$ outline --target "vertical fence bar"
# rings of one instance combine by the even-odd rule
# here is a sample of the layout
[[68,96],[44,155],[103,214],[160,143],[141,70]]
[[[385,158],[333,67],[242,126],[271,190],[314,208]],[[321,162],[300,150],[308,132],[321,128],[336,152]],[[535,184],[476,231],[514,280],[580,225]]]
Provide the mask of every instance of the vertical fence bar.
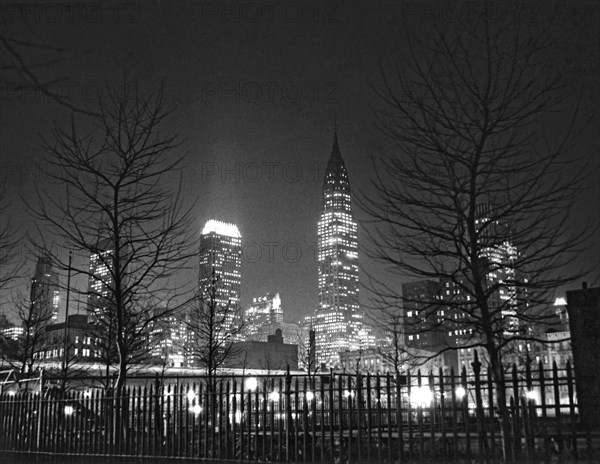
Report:
[[352,376],[348,374],[346,377],[347,389],[344,393],[346,397],[347,419],[347,424],[348,438],[347,442],[346,459],[348,463],[352,462],[353,455],[354,435],[353,437],[354,415],[353,411],[354,407],[353,397],[354,393],[352,390]]
[[534,437],[531,436],[530,419],[531,421],[530,409],[526,403],[525,398],[521,397],[521,417],[523,424],[523,428],[525,443],[525,454],[526,462],[529,462],[530,459],[534,450]]
[[[275,397],[276,393],[275,386],[275,380],[272,378],[270,382],[271,386],[271,391],[268,395],[267,398],[269,402],[270,426],[270,451],[271,461],[276,461],[277,457],[275,454],[276,444],[275,446],[276,435],[277,429],[275,424],[279,422],[275,415]],[[264,393],[267,394],[267,392]]]
[[[354,422],[356,423],[357,431],[357,437],[356,441],[357,445],[357,461],[360,462],[362,458],[362,445],[361,441],[362,423],[362,415],[363,411],[362,404],[362,378],[359,372],[356,375],[356,421],[351,421],[351,435],[354,436]],[[353,396],[349,395],[349,399],[351,400]]]
[[[392,462],[393,456],[393,444],[392,421],[392,405],[391,398],[392,400],[391,387],[391,377],[389,371],[386,375],[386,400],[387,422],[387,435],[388,443],[387,447],[388,453],[388,462]],[[401,435],[403,431],[399,430],[399,434]]]
[[512,369],[513,401],[511,409],[513,418],[512,437],[512,460],[517,462],[520,457],[521,446],[520,421],[520,396],[518,377],[516,365],[513,365]]
[[464,365],[461,373],[461,384],[465,394],[462,400],[462,407],[464,427],[465,438],[466,456],[469,461],[471,458],[471,450],[470,421],[470,417],[468,401],[469,393],[467,381],[466,369]]
[[[421,403],[417,405],[418,434],[419,440],[419,455],[420,463],[424,461],[425,452],[424,445],[424,433],[423,414],[424,404],[421,399]],[[417,372],[417,385],[421,393],[423,391],[422,376],[420,368]]]
[[486,448],[485,441],[486,439],[483,427],[483,410],[481,390],[481,382],[480,375],[481,363],[479,362],[477,350],[474,355],[473,369],[474,373],[476,409],[476,422],[478,442],[478,450],[477,454],[479,463],[483,463],[484,455]]
[[554,406],[554,410],[556,425],[557,440],[556,443],[556,452],[559,457],[562,456],[564,448],[564,443],[562,433],[562,415],[560,405],[560,386],[559,375],[557,366],[556,361],[553,361],[552,371],[553,373],[553,386]]
[[[366,395],[367,421],[366,420],[367,435],[366,439],[367,449],[367,461],[371,463],[372,455],[372,439],[373,441],[372,432],[373,427],[372,408],[372,400],[371,379],[371,374],[367,372],[365,389]],[[378,448],[380,443],[377,443]]]
[[[239,395],[240,399],[239,404],[239,442],[240,454],[239,459],[242,460],[246,459],[247,451],[247,444],[245,434],[245,428],[246,403],[244,393],[244,385],[243,380],[240,380],[240,391]],[[237,416],[236,419],[237,422]]]
[[[284,399],[282,395],[283,390],[282,385],[282,380],[283,379],[279,378],[278,383],[277,395],[278,411],[278,416],[277,420],[278,424],[278,431],[277,448],[278,454],[276,459],[279,461],[283,460],[284,452],[283,454],[282,449],[287,441],[287,437],[284,441],[284,432],[283,401]],[[287,451],[285,451],[285,455],[287,458]],[[287,428],[285,428],[286,433],[287,435]]]
[[[303,433],[302,450],[302,461],[308,461],[309,451],[308,437],[309,433],[308,430],[308,412],[309,408],[306,396],[307,394],[307,380],[305,377],[303,380],[302,411],[302,429]],[[298,398],[298,396],[295,397]]]
[[[489,426],[488,428],[490,432],[490,440],[491,458],[495,458],[497,450],[496,447],[496,417],[494,403],[494,385],[492,375],[491,367],[487,367],[487,387],[488,411],[489,417],[487,422]],[[499,425],[502,427],[502,424]]]
[[329,451],[330,449],[329,457],[330,463],[333,464],[335,459],[335,422],[334,399],[334,376],[332,371],[330,371],[329,387],[328,389],[329,393],[328,397],[329,413]]
[[[254,447],[254,456],[256,460],[264,460],[264,454],[263,455],[260,454],[259,445],[260,439],[259,441],[260,425],[260,405],[259,398],[258,385],[254,393],[255,417],[255,423],[256,431],[254,434],[254,441],[253,439]],[[264,442],[264,429],[263,431],[263,444]],[[262,450],[263,454],[264,452],[264,447],[263,445]]]
[[435,393],[435,384],[433,370],[430,371],[428,378],[429,389],[431,393],[432,397],[428,407],[430,423],[430,440],[429,438],[430,446],[430,452],[429,454],[433,456],[435,453],[435,425],[437,413],[437,405]]
[[459,437],[458,430],[457,411],[458,407],[456,395],[456,378],[453,366],[450,370],[450,387],[452,414],[452,422],[453,444],[452,448],[453,460],[454,462],[458,461],[458,445]]
[[547,461],[549,457],[548,452],[548,441],[547,418],[546,397],[545,374],[543,365],[541,361],[538,364],[540,396],[540,404],[542,420],[541,429],[542,427],[543,448],[543,452],[545,461]]
[[[299,442],[299,428],[297,424],[298,413],[299,403],[299,388],[298,379],[296,376],[294,383],[293,405],[292,411],[293,411],[291,418],[291,425],[293,432],[293,436],[294,462],[298,462]],[[289,366],[288,368],[288,376],[289,374]]]
[[[408,454],[407,461],[410,461],[414,459],[414,447],[413,432],[414,426],[413,409],[414,405],[412,399],[412,379],[410,373],[407,373],[407,379],[408,419]],[[397,400],[400,404],[401,399],[400,386],[398,380],[397,387],[398,392],[397,395]],[[398,405],[398,424],[400,425],[401,412],[400,405]],[[399,436],[403,432],[399,426]],[[400,448],[400,454],[402,451]]]
[[570,361],[567,361],[566,369],[567,379],[567,390],[568,394],[570,422],[571,440],[571,445],[573,457],[577,458],[578,454],[577,443],[575,413],[574,388],[572,370],[571,366]]
[[[309,384],[310,390],[312,394],[312,399],[310,403],[311,411],[311,433],[312,437],[311,442],[311,457],[310,462],[315,462],[317,453],[317,444],[322,450],[323,446],[323,434],[321,434],[320,441],[317,437],[317,402],[319,397],[322,402],[323,400],[322,394],[320,397],[317,394],[315,382],[314,377],[312,378],[309,377]],[[324,419],[321,415],[321,421]]]
[[343,420],[344,416],[343,411],[343,387],[344,377],[340,374],[338,377],[338,392],[337,390],[338,398],[338,421],[339,451],[339,458],[340,462],[344,462],[344,449],[343,442],[344,444],[343,435]]
[[442,445],[441,454],[442,456],[446,456],[448,451],[446,429],[446,391],[444,379],[443,369],[440,367],[438,371],[438,381],[440,396],[440,425],[441,441]]
[[237,431],[238,433],[237,420],[238,407],[237,396],[237,382],[234,380],[232,380],[232,405],[231,418],[230,418],[232,425],[232,452],[231,459],[236,459],[238,455],[237,452],[238,442]]
[[[323,380],[323,376],[321,376],[319,380],[319,391],[321,400],[320,409],[321,414],[319,422],[321,423],[321,451],[320,455],[321,462],[325,462],[326,457],[325,450],[325,386]],[[330,414],[329,419],[329,430],[333,431],[332,417]],[[334,380],[329,378],[329,385]],[[331,402],[331,397],[327,399]]]
[[377,436],[378,441],[377,452],[377,462],[382,462],[382,455],[381,453],[383,444],[382,431],[383,424],[382,415],[381,392],[381,375],[377,372],[376,381],[376,400],[377,404],[376,409],[377,410],[376,414]]

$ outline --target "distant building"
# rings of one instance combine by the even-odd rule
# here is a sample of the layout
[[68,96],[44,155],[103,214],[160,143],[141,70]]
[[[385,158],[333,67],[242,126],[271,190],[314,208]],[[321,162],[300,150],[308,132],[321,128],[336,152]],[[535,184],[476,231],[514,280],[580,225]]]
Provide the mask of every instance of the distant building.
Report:
[[151,356],[149,362],[158,362],[170,367],[186,367],[186,357],[185,344],[187,339],[190,335],[187,325],[183,319],[174,314],[158,318],[150,334],[150,350]]
[[36,266],[34,275],[31,280],[30,299],[33,313],[44,318],[48,316],[50,322],[55,322],[58,318],[60,297],[59,280],[58,275],[52,266],[51,261],[49,256],[44,255],[39,257]]
[[441,283],[431,280],[424,280],[402,284],[404,325],[404,338],[406,346],[412,348],[435,351],[447,347],[447,338],[448,326],[444,320],[444,310],[440,303]]
[[241,235],[236,225],[211,219],[205,224],[200,237],[200,280],[199,284],[202,292],[209,298],[209,294],[214,290],[214,299],[216,304],[223,308],[227,308],[231,316],[228,323],[233,324],[235,317],[239,311],[241,287],[241,260],[242,254]]
[[111,304],[113,297],[113,291],[114,281],[112,271],[114,266],[113,259],[114,247],[110,245],[108,241],[104,241],[99,247],[98,251],[90,255],[88,286],[88,312],[95,317],[104,317],[107,309]]
[[298,370],[298,346],[294,344],[288,344],[284,343],[281,330],[277,330],[275,334],[270,336],[267,342],[250,341],[238,342],[234,343],[232,349],[232,355],[226,359],[224,367],[248,369],[279,370],[284,370],[289,366],[290,370]]
[[1,328],[2,335],[7,339],[14,340],[18,340],[24,333],[24,329],[23,327],[11,325],[2,329]]
[[[260,297],[253,298],[252,303],[244,312],[244,336],[249,340],[257,340],[256,336],[260,333],[263,326],[283,323],[283,312],[281,304],[281,299],[279,293],[272,294],[268,293],[267,295]],[[265,333],[265,341],[268,334]]]
[[[75,314],[69,316],[67,321],[50,325],[46,330],[48,338],[46,349],[40,352],[38,358],[50,361],[63,361],[65,346],[69,351],[69,362],[78,361],[76,362],[95,361],[101,359],[101,352],[99,348],[99,339],[98,328],[91,323],[86,314]],[[65,343],[65,334],[67,337]]]
[[[346,351],[340,353],[340,366],[337,370],[352,374],[357,373],[364,374],[368,373],[373,374],[383,374],[388,373],[395,374],[395,367],[390,358],[382,355],[382,350],[373,348],[362,350]],[[406,352],[401,353],[399,357],[398,368],[401,374],[404,375],[408,372],[415,376],[418,368],[424,374],[431,372],[438,373],[441,367],[444,372],[448,373],[451,367],[456,365],[456,352],[448,352],[436,356],[437,352],[412,348],[407,348]]]

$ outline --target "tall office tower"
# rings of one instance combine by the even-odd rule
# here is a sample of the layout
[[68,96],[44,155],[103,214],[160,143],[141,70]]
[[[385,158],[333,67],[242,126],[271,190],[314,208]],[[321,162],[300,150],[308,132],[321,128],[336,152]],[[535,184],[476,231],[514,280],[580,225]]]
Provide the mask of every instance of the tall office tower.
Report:
[[402,284],[403,316],[403,326],[405,345],[409,347],[423,350],[438,351],[445,347],[446,343],[444,335],[448,332],[447,323],[444,319],[444,311],[439,304],[440,283],[432,280],[424,280]]
[[482,204],[477,209],[476,224],[479,228],[486,227],[480,234],[480,244],[482,245],[480,257],[487,266],[486,283],[489,288],[497,288],[491,295],[490,304],[492,310],[499,310],[506,323],[506,330],[517,330],[519,322],[514,316],[520,304],[526,304],[526,297],[525,290],[517,291],[515,268],[515,263],[518,257],[517,250],[512,241],[511,229],[508,225],[492,219],[492,208],[487,204]]
[[263,326],[283,323],[283,313],[281,305],[281,301],[279,293],[272,294],[268,293],[267,295],[260,297],[253,298],[251,306],[244,311],[244,322],[245,320],[244,333],[245,337],[252,340],[259,334]]
[[319,362],[334,365],[339,364],[339,352],[361,348],[361,338],[364,334],[363,315],[359,307],[359,282],[357,224],[353,217],[351,205],[351,190],[347,171],[338,145],[337,132],[335,132],[332,151],[327,166],[323,186],[323,209],[318,225],[318,285],[319,305],[310,321],[316,334],[316,349]]
[[96,253],[92,253],[90,257],[88,287],[88,311],[96,317],[106,316],[108,307],[113,296],[111,289],[113,285],[113,279],[111,271],[113,264],[113,249],[108,242],[104,242]]
[[33,313],[44,318],[49,317],[49,322],[57,320],[58,315],[60,295],[58,275],[52,267],[49,256],[41,256],[38,260],[34,275],[31,280],[30,300]]
[[228,308],[228,322],[233,323],[234,318],[238,311],[240,302],[241,280],[241,257],[242,253],[241,240],[241,235],[236,225],[215,220],[209,220],[202,231],[200,239],[200,290],[208,293],[214,286],[214,303],[223,308]]

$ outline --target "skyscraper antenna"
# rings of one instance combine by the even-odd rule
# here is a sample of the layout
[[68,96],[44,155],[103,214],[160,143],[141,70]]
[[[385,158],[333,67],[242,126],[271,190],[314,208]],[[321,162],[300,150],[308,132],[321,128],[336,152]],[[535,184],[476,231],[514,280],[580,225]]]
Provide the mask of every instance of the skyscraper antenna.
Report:
[[337,133],[337,109],[338,108],[334,107],[334,133]]

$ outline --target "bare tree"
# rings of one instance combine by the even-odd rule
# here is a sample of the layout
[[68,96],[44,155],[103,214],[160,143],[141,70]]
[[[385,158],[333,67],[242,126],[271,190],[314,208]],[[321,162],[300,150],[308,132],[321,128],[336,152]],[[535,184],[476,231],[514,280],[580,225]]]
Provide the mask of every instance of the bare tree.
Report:
[[2,50],[3,62],[0,68],[0,91],[5,99],[15,99],[32,92],[36,93],[75,112],[94,116],[98,116],[98,114],[78,106],[70,97],[59,90],[59,86],[67,82],[67,77],[63,76],[52,78],[48,77],[49,71],[56,69],[59,64],[67,60],[69,53],[67,49],[44,43],[39,40],[30,40],[16,37],[3,32],[0,36],[0,50]]
[[[154,322],[168,314],[181,304],[161,304],[185,292],[187,283],[177,284],[172,277],[182,271],[193,254],[190,209],[183,209],[181,195],[181,175],[175,175],[182,167],[183,157],[171,153],[181,145],[177,136],[164,134],[162,130],[165,120],[173,111],[166,104],[162,88],[144,97],[136,85],[124,84],[108,90],[106,101],[99,101],[99,116],[82,129],[73,118],[69,130],[56,128],[53,141],[44,141],[44,148],[48,154],[45,176],[56,188],[52,195],[46,190],[38,190],[38,203],[30,208],[40,225],[38,236],[43,248],[52,254],[53,261],[58,268],[65,270],[68,266],[63,254],[54,251],[45,243],[46,237],[55,237],[67,249],[82,253],[91,261],[72,266],[74,273],[87,276],[89,283],[86,305],[98,329],[97,334],[116,347],[118,362],[117,393],[123,392],[129,368],[139,359],[140,353],[147,353],[145,345]],[[62,195],[55,194],[62,189]]]
[[306,372],[312,385],[314,385],[314,380],[320,369],[316,352],[316,347],[315,332],[311,326],[306,337],[301,335],[297,341],[299,353],[299,367]]
[[[555,288],[580,277],[580,272],[569,272],[567,267],[580,257],[596,228],[587,224],[577,227],[570,220],[570,209],[586,182],[586,168],[574,145],[583,128],[577,105],[568,93],[568,87],[547,56],[553,44],[543,31],[524,31],[520,25],[488,20],[485,11],[478,20],[439,34],[431,43],[419,48],[412,41],[394,74],[382,69],[382,86],[375,89],[386,108],[375,111],[380,129],[395,143],[396,151],[374,163],[373,196],[362,196],[361,205],[370,216],[373,227],[366,229],[372,244],[369,254],[386,265],[394,275],[440,281],[440,293],[415,299],[425,303],[415,321],[428,321],[426,329],[445,332],[447,343],[437,353],[461,348],[485,350],[496,386],[497,401],[503,417],[504,431],[508,431],[503,363],[503,357],[510,345],[535,338],[521,327],[545,322],[544,310]],[[389,285],[382,279],[374,279],[372,290],[390,306],[401,297],[397,285]]]
[[7,196],[6,183],[6,179],[0,177],[0,289],[4,289],[8,287],[13,280],[18,276],[19,265],[15,262],[19,252],[20,236],[18,232],[10,222],[8,213],[9,207]]
[[234,343],[244,330],[244,326],[237,307],[230,302],[223,303],[220,294],[221,290],[219,284],[220,278],[214,267],[208,279],[204,279],[205,283],[199,290],[198,294],[186,315],[186,321],[189,332],[186,347],[187,356],[191,363],[205,369],[209,388],[214,388],[215,377],[219,369],[225,365],[227,361],[237,355],[238,351]]
[[4,339],[5,347],[2,351],[3,360],[23,374],[28,374],[35,371],[37,366],[43,358],[46,350],[50,348],[49,339],[47,329],[53,322],[53,313],[46,307],[39,305],[34,301],[22,296],[17,296],[16,302],[19,325],[22,331],[14,340]]
[[384,329],[383,337],[384,341],[376,346],[376,350],[379,356],[386,366],[390,367],[398,378],[401,375],[407,359],[407,352],[404,337],[404,331],[403,329],[404,321],[402,316],[396,307],[396,311],[381,311],[380,318],[376,322],[380,324]]

